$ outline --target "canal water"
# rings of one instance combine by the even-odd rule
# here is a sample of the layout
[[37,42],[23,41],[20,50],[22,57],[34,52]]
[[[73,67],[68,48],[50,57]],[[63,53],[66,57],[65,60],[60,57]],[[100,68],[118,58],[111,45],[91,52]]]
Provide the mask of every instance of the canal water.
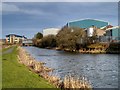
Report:
[[43,49],[30,46],[32,47],[22,47],[25,48],[36,60],[47,63],[45,65],[48,67],[55,69],[54,72],[61,78],[65,76],[63,75],[73,74],[71,75],[81,76],[85,76],[90,82],[92,86],[92,87],[97,88],[118,88],[118,58],[119,54],[87,54],[73,53],[62,51],[53,50],[47,49]]

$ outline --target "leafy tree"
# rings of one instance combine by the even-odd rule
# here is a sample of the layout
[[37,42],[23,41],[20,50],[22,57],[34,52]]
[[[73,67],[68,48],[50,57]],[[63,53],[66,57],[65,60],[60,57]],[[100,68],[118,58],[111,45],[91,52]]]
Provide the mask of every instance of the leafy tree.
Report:
[[86,34],[84,30],[84,29],[79,28],[75,27],[66,27],[66,26],[62,28],[59,32],[56,37],[57,45],[59,47],[63,49],[68,49],[72,51],[72,50],[76,50],[80,48],[80,46],[83,46],[86,42]]
[[35,39],[39,39],[43,38],[43,34],[39,32],[34,36]]
[[43,34],[39,32],[36,34],[35,34],[33,39],[31,40],[33,40],[33,44],[36,46],[38,46],[40,42],[43,37]]
[[50,35],[43,37],[40,42],[39,45],[39,47],[45,48],[46,47],[56,47],[56,37],[53,35]]

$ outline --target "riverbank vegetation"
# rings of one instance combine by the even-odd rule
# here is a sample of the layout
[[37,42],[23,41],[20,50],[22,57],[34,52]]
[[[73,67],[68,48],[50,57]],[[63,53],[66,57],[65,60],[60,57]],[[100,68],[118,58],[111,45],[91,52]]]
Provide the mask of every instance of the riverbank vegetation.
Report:
[[110,47],[106,49],[106,53],[113,53],[111,54],[117,53],[115,54],[119,53],[120,55],[120,43],[110,43],[109,46]]
[[[63,80],[56,76],[52,74],[53,69],[45,67],[43,62],[39,62],[34,59],[34,58],[29,55],[30,54],[26,52],[23,48],[20,47],[18,48],[19,52],[18,56],[19,58],[19,62],[25,65],[26,66],[32,71],[37,74],[41,77],[45,79],[50,83],[54,85],[55,87],[59,89],[60,88],[64,90],[64,89],[67,90],[72,90],[74,88],[75,90],[75,88],[79,90],[91,90],[92,88],[88,81],[84,79],[86,78],[79,79],[81,78],[74,77],[70,75],[66,75],[65,78],[63,77],[64,79]],[[51,74],[49,73],[50,71],[51,73]]]
[[65,48],[72,50],[76,49],[74,50],[76,50],[81,47],[78,46],[82,45],[80,46],[85,46],[86,42],[86,38],[87,40],[86,35],[86,33],[82,30],[84,29],[77,28],[73,28],[63,27],[60,31],[56,36],[52,35],[49,35],[44,37],[40,39],[35,38],[38,40],[35,42],[34,41],[34,45],[42,48],[51,48],[58,47],[62,49],[67,49]]
[[[34,45],[42,48],[54,48],[56,47],[62,50],[75,51],[77,51],[82,48],[87,48],[87,45],[89,45],[93,43],[93,42],[96,43],[96,37],[97,39],[95,31],[94,34],[92,37],[87,37],[87,35],[84,29],[79,28],[75,27],[66,27],[66,26],[62,28],[56,36],[53,35],[49,35],[44,37],[40,39],[35,38],[32,40],[34,41]],[[34,39],[35,39],[37,40],[35,41]]]
[[[67,75],[64,79],[65,80],[62,80],[58,77],[52,74],[50,74],[48,73],[53,71],[53,69],[45,67],[43,62],[39,62],[34,59],[34,58],[30,56],[30,54],[26,52],[23,48],[19,47],[19,48],[16,46],[11,46],[13,47],[3,49],[2,62],[2,87],[3,89],[8,88],[55,88],[59,90],[61,89],[64,90],[72,90],[74,88],[79,88],[79,90],[83,89],[86,90],[90,90],[92,89],[90,84],[83,78],[84,79],[80,79],[70,76]],[[9,51],[8,53],[3,53],[6,52]]]
[[57,43],[56,45],[56,36],[52,35],[47,35],[49,36],[44,36],[46,37],[42,38],[39,44],[39,47],[44,48],[49,48],[56,47]]
[[88,53],[120,53],[120,51],[119,50],[115,48],[117,44],[117,47],[120,47],[120,43],[112,44],[112,42],[110,43],[111,42],[107,43],[102,43],[98,42],[97,34],[96,30],[94,31],[92,36],[90,37],[88,37],[86,31],[83,29],[75,27],[65,27],[67,26],[64,27],[60,30],[56,36],[52,35],[49,35],[44,37],[40,39],[37,39],[36,37],[36,41],[34,43],[35,46],[42,48],[53,48],[61,50],[69,51],[73,52]]
[[83,29],[77,28],[72,27],[74,28],[64,27],[60,30],[60,31],[56,36],[56,38],[57,46],[62,49],[66,50],[70,50],[71,51],[76,50],[74,51],[78,50],[86,45],[88,43],[86,42],[87,40],[86,36],[87,38],[86,34]]
[[34,45],[39,46],[40,42],[40,41],[43,37],[43,34],[39,32],[38,33],[34,35],[33,40]]
[[[32,72],[30,72],[28,68],[25,68],[27,67],[23,65],[19,63],[18,64],[18,60],[17,56],[18,52],[17,47],[14,47],[13,51],[9,53],[3,54],[2,57],[2,88],[53,88],[55,87],[47,82],[47,81],[40,77],[36,74]],[[4,50],[3,48],[3,52],[7,50],[8,49]]]

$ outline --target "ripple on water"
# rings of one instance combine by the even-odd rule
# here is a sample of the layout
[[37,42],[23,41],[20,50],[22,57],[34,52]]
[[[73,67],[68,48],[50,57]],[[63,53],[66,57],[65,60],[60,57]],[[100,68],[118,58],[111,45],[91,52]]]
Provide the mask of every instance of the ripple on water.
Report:
[[[118,55],[114,54],[73,54],[59,51],[44,49],[42,49],[34,47],[25,47],[25,49],[29,51],[37,60],[43,60],[41,61],[46,62],[46,65],[55,69],[55,73],[57,73],[59,77],[64,77],[64,75],[71,73],[71,74],[80,76],[84,76],[88,78],[88,81],[89,79],[91,83],[94,88],[117,88],[118,86]],[[38,55],[39,53],[39,57]]]

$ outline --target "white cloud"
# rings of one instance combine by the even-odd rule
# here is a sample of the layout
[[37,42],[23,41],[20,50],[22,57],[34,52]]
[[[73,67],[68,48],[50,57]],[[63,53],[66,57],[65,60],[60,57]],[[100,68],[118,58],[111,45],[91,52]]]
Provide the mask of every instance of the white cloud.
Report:
[[31,10],[19,8],[17,5],[11,4],[2,3],[2,10],[4,13],[3,14],[16,13],[17,12],[31,15],[42,15],[47,14],[47,15],[51,13],[44,12],[41,10],[37,10],[33,9]]
[[21,9],[21,12],[26,14],[33,15],[43,15],[47,14],[47,15],[51,13],[44,12],[39,10],[33,10]]
[[15,12],[20,10],[17,6],[13,5],[9,4],[11,5],[3,3],[2,4],[2,10],[6,12]]

